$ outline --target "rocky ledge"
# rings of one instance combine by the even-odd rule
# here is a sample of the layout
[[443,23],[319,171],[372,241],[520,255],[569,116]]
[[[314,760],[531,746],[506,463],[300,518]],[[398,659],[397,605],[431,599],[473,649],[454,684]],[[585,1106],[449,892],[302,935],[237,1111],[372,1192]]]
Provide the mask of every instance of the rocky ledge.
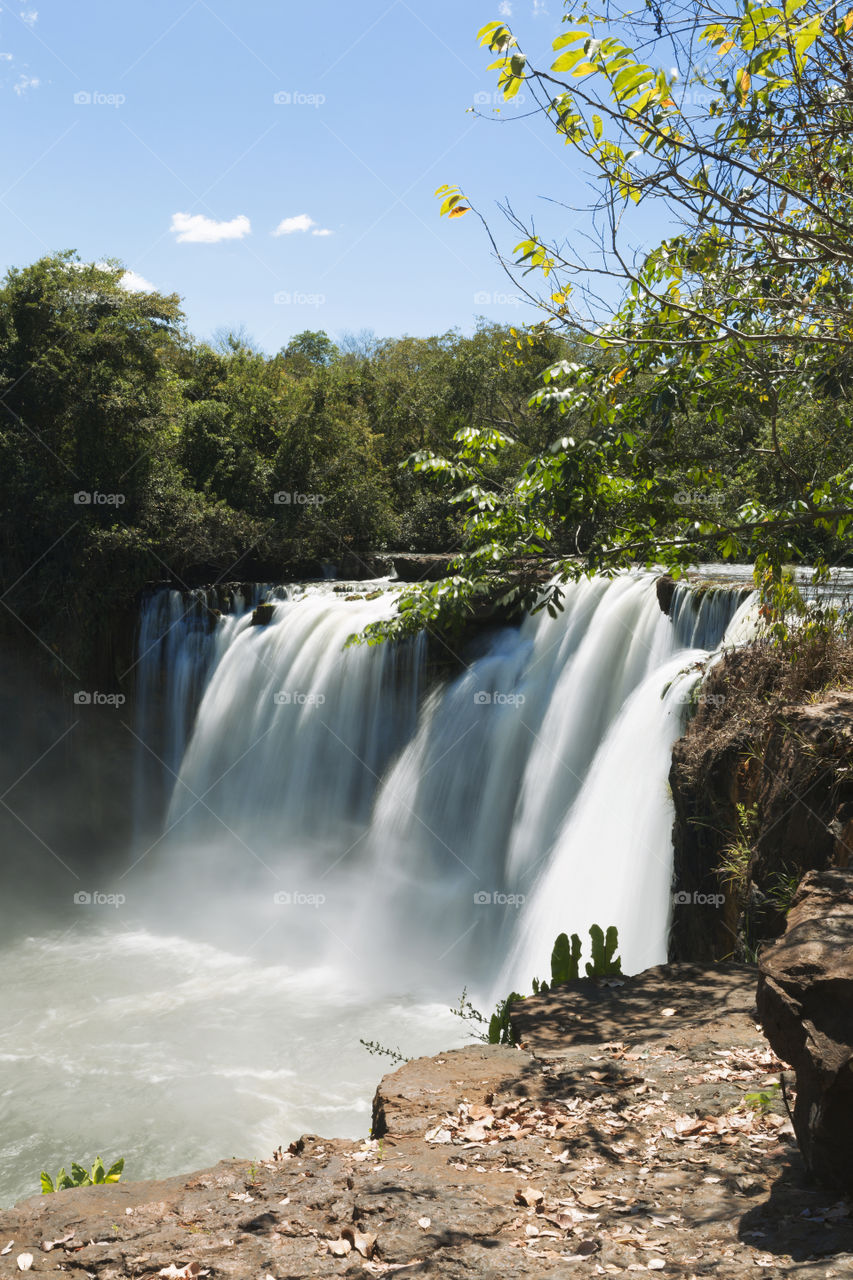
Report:
[[316,1276],[495,1277],[599,1276],[652,1271],[685,1277],[797,1276],[799,1280],[830,1280],[853,1272],[853,1222],[850,1205],[808,1184],[782,1097],[772,1086],[782,1069],[755,1023],[756,970],[738,965],[700,966],[681,964],[654,968],[636,977],[583,980],[525,1002],[514,1020],[522,1048],[478,1046],[410,1062],[381,1081],[374,1103],[374,1138],[362,1143],[306,1135],[268,1159],[226,1161],[208,1170],[160,1181],[122,1183],[32,1198],[0,1214],[0,1277],[57,1272],[79,1277],[220,1277],[285,1280]]

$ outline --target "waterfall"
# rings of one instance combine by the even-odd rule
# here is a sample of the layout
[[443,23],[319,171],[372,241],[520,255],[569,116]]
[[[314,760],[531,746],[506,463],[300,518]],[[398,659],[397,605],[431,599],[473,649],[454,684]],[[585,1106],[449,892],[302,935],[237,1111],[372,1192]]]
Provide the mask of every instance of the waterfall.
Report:
[[665,959],[670,900],[672,814],[667,784],[670,751],[702,662],[749,611],[741,589],[675,590],[670,618],[660,612],[652,575],[624,575],[569,584],[557,619],[542,611],[513,626],[491,631],[460,655],[459,674],[429,686],[424,639],[399,645],[345,647],[347,636],[393,611],[394,593],[382,582],[348,599],[330,583],[279,594],[268,625],[253,626],[245,599],[213,627],[188,620],[179,593],[160,593],[148,602],[141,626],[138,731],[143,742],[151,722],[150,689],[159,681],[168,727],[162,757],[173,783],[167,814],[156,839],[140,842],[126,876],[153,887],[172,884],[171,907],[179,917],[205,923],[262,953],[337,966],[347,980],[423,985],[435,992],[495,980],[524,989],[535,972],[546,977],[552,939],[562,930],[585,932],[591,923],[618,924],[624,968],[628,973]]

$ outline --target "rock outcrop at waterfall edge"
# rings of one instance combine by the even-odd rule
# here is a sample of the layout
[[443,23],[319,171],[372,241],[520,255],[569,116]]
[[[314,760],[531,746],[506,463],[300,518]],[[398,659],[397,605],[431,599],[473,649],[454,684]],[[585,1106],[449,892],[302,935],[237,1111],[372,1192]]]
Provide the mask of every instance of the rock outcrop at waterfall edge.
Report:
[[853,654],[842,648],[808,668],[790,663],[769,645],[732,651],[709,673],[694,717],[674,746],[670,782],[674,806],[674,906],[669,959],[711,961],[726,958],[753,960],[761,943],[781,936],[794,892],[805,872],[853,865],[853,693],[849,693]]
[[757,1002],[758,1014],[771,1045],[779,1057],[791,1063],[796,1073],[796,1102],[793,1113],[794,1128],[806,1166],[818,1181],[845,1193],[853,1193],[853,870],[834,870],[805,876],[790,912],[784,936],[762,952]]

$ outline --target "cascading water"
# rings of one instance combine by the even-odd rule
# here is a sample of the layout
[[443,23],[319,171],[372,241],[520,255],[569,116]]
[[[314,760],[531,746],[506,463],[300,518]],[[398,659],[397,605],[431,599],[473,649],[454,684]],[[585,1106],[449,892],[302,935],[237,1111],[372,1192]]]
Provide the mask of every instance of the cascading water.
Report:
[[90,1154],[124,1155],[133,1178],[176,1172],[237,1151],[257,1156],[304,1130],[363,1136],[378,1064],[359,1047],[360,1036],[418,1054],[466,1042],[465,1028],[446,1011],[466,983],[479,1006],[546,973],[555,933],[616,923],[626,972],[665,959],[670,890],[671,812],[666,783],[670,746],[707,649],[742,636],[749,608],[741,590],[674,593],[670,619],[658,607],[652,577],[626,576],[568,586],[564,612],[553,620],[544,612],[484,636],[463,654],[458,675],[430,683],[425,643],[344,649],[346,637],[394,608],[387,582],[361,586],[349,601],[330,584],[277,590],[270,623],[253,626],[251,611],[262,591],[232,594],[220,619],[221,596],[161,591],[147,598],[140,623],[134,731],[138,744],[136,844],[108,888],[125,899],[112,913],[78,914],[54,935],[20,939],[4,956],[18,978],[0,1047],[12,1113],[0,1109],[0,1202],[36,1190],[37,1170]]
[[[208,639],[215,651],[172,795],[166,825],[153,850],[140,850],[129,878],[174,885],[173,909],[187,918],[209,920],[226,892],[228,937],[296,962],[305,955],[334,964],[347,954],[347,968],[376,981],[392,955],[396,978],[435,991],[439,979],[483,982],[500,970],[502,956],[524,970],[562,928],[583,928],[594,920],[620,925],[625,969],[634,970],[665,958],[671,850],[666,782],[669,748],[681,725],[680,710],[705,651],[721,639],[743,596],[736,591],[676,589],[669,619],[659,609],[651,577],[627,575],[569,585],[557,620],[542,612],[484,639],[458,675],[425,695],[424,644],[345,648],[346,637],[393,609],[393,593],[347,601],[326,586],[278,603],[269,625],[254,627],[245,612]],[[175,698],[179,727],[167,736],[178,741],[185,727],[186,703]],[[188,631],[189,667],[196,661],[197,635]]]

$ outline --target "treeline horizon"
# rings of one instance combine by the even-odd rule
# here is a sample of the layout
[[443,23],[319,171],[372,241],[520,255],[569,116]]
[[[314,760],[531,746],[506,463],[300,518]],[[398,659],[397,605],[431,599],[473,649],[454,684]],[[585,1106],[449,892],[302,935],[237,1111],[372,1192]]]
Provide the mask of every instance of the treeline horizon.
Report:
[[[655,483],[638,494],[613,474],[582,411],[565,414],[556,401],[532,402],[545,370],[559,362],[593,366],[614,362],[614,355],[543,324],[522,329],[481,320],[472,334],[357,339],[339,347],[323,330],[305,330],[272,356],[259,351],[239,332],[211,345],[189,335],[177,296],[127,291],[121,262],[83,263],[70,250],[9,271],[0,289],[0,528],[3,629],[27,628],[58,656],[91,631],[92,610],[105,617],[129,608],[145,585],[162,580],[188,585],[284,573],[288,565],[327,561],[340,564],[381,551],[454,552],[464,547],[479,516],[514,498],[520,484],[572,438],[589,441],[584,484],[531,491],[538,502],[559,506],[550,514],[548,555],[582,555],[604,519],[651,521],[658,532],[684,520],[685,503],[708,507],[698,487],[713,471],[715,512],[733,511],[752,494],[779,499],[788,478],[764,463],[766,424],[748,400],[729,413],[665,406],[673,427],[652,455]],[[829,446],[819,402],[782,412],[773,427],[797,464],[807,466]],[[493,455],[486,451],[478,482],[460,490],[465,468],[455,462],[469,437],[477,450],[492,437],[503,442]],[[416,454],[439,461],[420,471],[406,462]],[[803,546],[821,552],[819,531]],[[656,435],[656,402],[651,404],[649,430]]]

